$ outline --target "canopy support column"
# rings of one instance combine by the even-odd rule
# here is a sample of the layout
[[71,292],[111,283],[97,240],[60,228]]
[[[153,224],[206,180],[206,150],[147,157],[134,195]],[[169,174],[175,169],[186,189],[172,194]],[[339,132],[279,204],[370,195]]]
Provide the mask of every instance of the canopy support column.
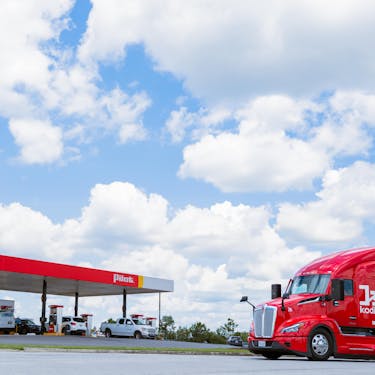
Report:
[[45,279],[43,281],[43,286],[41,299],[42,303],[42,309],[40,321],[41,325],[41,334],[44,334],[46,331],[45,322],[46,324],[46,309],[47,291],[47,283]]
[[79,295],[77,291],[75,294],[75,303],[74,312],[74,316],[78,316],[78,299]]
[[160,333],[161,317],[161,294],[159,291],[159,300],[158,315],[159,326],[158,329],[159,327],[159,331]]
[[127,308],[127,293],[125,287],[123,290],[123,300],[122,311],[122,315],[125,319],[126,318]]

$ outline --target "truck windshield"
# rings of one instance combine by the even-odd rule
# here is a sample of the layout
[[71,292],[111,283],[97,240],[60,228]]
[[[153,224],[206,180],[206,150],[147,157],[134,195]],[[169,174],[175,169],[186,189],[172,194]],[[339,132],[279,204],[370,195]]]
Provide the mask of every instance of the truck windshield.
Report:
[[323,294],[326,292],[330,277],[331,275],[321,274],[319,275],[314,275],[298,276],[294,278],[289,289],[289,294],[293,295],[294,294],[301,294],[305,293],[318,294]]

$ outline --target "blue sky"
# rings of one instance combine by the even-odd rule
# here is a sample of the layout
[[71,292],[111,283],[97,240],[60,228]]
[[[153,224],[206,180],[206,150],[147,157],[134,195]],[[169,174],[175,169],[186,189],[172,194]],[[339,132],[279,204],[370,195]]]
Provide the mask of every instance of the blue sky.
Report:
[[[61,0],[54,2],[41,0],[36,3],[5,1],[0,6],[0,46],[4,52],[0,58],[0,245],[3,254],[82,265],[173,279],[177,290],[163,300],[164,313],[174,315],[177,325],[188,325],[200,319],[214,329],[232,316],[244,329],[248,324],[248,310],[236,302],[247,293],[255,303],[268,298],[270,283],[285,282],[301,266],[318,256],[340,249],[374,244],[375,173],[374,150],[375,100],[373,82],[375,54],[373,47],[374,22],[372,1],[283,1],[250,2],[194,1],[178,5],[168,0],[139,1],[101,0],[83,1]],[[117,298],[83,299],[81,308],[94,313],[96,322],[121,313]],[[39,297],[2,291],[0,295],[16,299],[19,314],[39,316]],[[130,299],[130,311],[156,315],[157,302],[154,296]],[[50,302],[63,303],[69,312],[74,301],[51,295]],[[33,306],[31,314],[25,306]]]

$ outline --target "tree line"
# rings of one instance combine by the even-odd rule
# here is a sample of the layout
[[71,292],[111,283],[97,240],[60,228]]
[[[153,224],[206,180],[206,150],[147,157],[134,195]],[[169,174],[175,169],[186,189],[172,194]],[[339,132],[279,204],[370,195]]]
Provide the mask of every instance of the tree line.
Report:
[[159,336],[164,339],[180,341],[187,341],[204,343],[225,344],[228,337],[231,336],[240,336],[244,342],[247,340],[248,332],[241,332],[237,331],[238,324],[232,319],[228,318],[225,324],[222,325],[214,331],[210,330],[203,322],[196,322],[189,326],[176,328],[175,322],[172,316],[166,315],[161,318],[159,329]]

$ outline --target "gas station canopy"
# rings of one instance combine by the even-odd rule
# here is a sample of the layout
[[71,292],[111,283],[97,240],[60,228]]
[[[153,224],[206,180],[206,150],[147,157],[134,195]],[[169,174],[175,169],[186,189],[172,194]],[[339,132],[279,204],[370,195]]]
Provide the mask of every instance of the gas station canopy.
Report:
[[69,265],[28,259],[8,256],[0,255],[0,290],[8,290],[24,292],[41,293],[44,282],[47,286],[46,293],[55,295],[74,296],[80,295],[80,297],[91,296],[116,295],[123,295],[124,291],[129,294],[173,292],[174,284],[172,280],[148,277],[144,276]]

